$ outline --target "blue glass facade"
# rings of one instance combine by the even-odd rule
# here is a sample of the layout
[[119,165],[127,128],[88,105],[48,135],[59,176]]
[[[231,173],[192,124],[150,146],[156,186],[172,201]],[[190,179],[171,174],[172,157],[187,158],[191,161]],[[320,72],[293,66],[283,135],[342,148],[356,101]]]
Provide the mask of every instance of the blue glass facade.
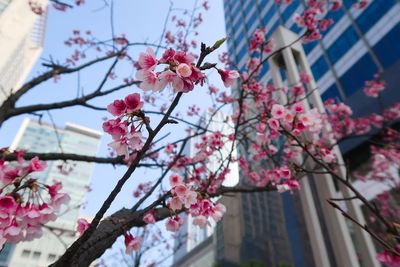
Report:
[[[325,79],[325,84],[320,86],[323,98],[334,97],[338,98],[342,96],[349,97],[362,88],[365,80],[371,79],[373,74],[378,71],[383,71],[397,61],[400,57],[400,46],[396,45],[400,34],[400,27],[399,20],[400,6],[399,1],[393,0],[372,0],[364,10],[356,10],[353,6],[354,0],[345,0],[342,8],[335,12],[331,12],[326,16],[337,22],[325,31],[323,40],[303,45],[306,53],[315,57],[310,61],[313,73],[317,81],[326,75],[333,76],[329,79]],[[229,47],[230,57],[240,69],[244,69],[245,59],[249,56],[247,52],[247,43],[254,30],[260,27],[267,27],[268,35],[280,25],[284,25],[299,34],[303,31],[292,22],[293,13],[301,13],[304,8],[301,0],[295,1],[290,5],[277,5],[273,0],[253,0],[249,1],[239,0],[224,0],[227,32],[236,37]],[[268,67],[262,66],[261,77],[268,73]],[[338,71],[344,63],[348,65],[345,71]],[[332,75],[335,70],[339,75]],[[337,76],[337,80],[332,77]]]
[[[304,44],[304,50],[308,57],[312,71],[322,95],[323,100],[330,98],[341,100],[352,106],[356,113],[361,109],[363,113],[371,108],[360,102],[360,94],[366,80],[370,80],[376,72],[396,72],[393,68],[400,65],[400,47],[398,43],[400,36],[400,1],[392,0],[371,0],[368,6],[361,11],[353,7],[354,0],[343,0],[344,5],[338,11],[329,13],[327,17],[336,21],[323,34],[322,40]],[[263,251],[258,251],[250,248],[256,244],[261,245],[265,241],[261,236],[265,234],[265,230],[250,226],[251,222],[245,220],[246,226],[259,234],[255,237],[247,236],[242,245],[243,260],[249,257],[259,258],[258,254],[275,255],[279,258],[277,250],[286,255],[287,259],[290,266],[314,266],[304,222],[297,212],[301,207],[293,195],[283,195],[278,205],[275,198],[275,207],[280,207],[281,211],[270,212],[271,206],[269,202],[265,202],[265,211],[252,214],[254,218],[267,227],[270,241],[264,245],[268,247]],[[291,5],[277,5],[274,0],[224,0],[227,33],[234,38],[228,42],[230,58],[240,70],[245,70],[248,57],[252,55],[247,52],[248,41],[257,28],[265,27],[269,36],[280,24],[299,34],[303,32],[292,20],[294,13],[301,13],[304,9],[303,0],[294,0]],[[252,200],[243,198],[242,212],[247,219],[253,206]],[[271,244],[275,238],[274,234],[281,227],[286,227],[286,232],[281,235],[281,243]],[[261,68],[259,78],[266,79],[270,78],[268,64],[264,64]],[[268,266],[278,266],[278,261],[268,261]],[[277,217],[270,217],[272,213]],[[341,148],[344,152],[348,150]]]

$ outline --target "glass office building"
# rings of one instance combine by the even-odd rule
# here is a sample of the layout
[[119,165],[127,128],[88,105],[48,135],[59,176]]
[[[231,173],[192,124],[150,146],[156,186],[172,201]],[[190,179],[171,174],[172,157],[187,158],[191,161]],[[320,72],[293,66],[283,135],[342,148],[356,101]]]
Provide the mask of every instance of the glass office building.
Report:
[[[63,185],[62,192],[68,193],[71,199],[68,208],[64,207],[56,221],[49,222],[45,225],[53,229],[51,232],[45,228],[42,238],[28,242],[22,242],[15,245],[7,244],[0,254],[0,266],[11,266],[15,267],[30,266],[46,266],[55,261],[76,238],[75,232],[76,222],[80,214],[80,208],[82,204],[89,185],[89,180],[94,167],[94,163],[85,162],[59,161],[48,161],[46,169],[42,172],[38,172],[35,176],[39,181],[48,184],[52,184],[56,181],[61,181]],[[101,133],[97,131],[77,125],[68,122],[64,128],[59,128],[53,125],[42,122],[41,123],[25,118],[10,148],[25,150],[29,152],[48,153],[52,152],[63,153],[70,153],[91,156],[96,156],[100,143]]]
[[29,1],[23,0],[0,0],[0,45],[2,52],[0,55],[0,105],[7,99],[12,92],[20,88],[30,72],[40,55],[43,49],[47,19],[47,0],[39,1],[45,12],[40,16],[31,11]]
[[[400,94],[398,93],[400,64],[400,47],[397,43],[400,39],[400,0],[369,0],[368,6],[363,9],[353,8],[354,0],[343,0],[343,5],[338,11],[329,13],[327,16],[335,21],[323,34],[323,39],[303,45],[319,90],[323,99],[332,98],[343,101],[352,107],[356,117],[373,112],[380,112],[382,107],[386,107],[400,100]],[[219,225],[217,259],[226,266],[233,266],[255,260],[266,266],[279,266],[284,263],[293,266],[314,266],[304,221],[301,215],[301,206],[296,195],[259,194],[259,196],[237,196],[239,210],[236,215],[238,228],[241,233],[234,241],[223,224]],[[300,35],[304,30],[297,27],[292,18],[295,13],[301,14],[305,9],[304,0],[295,0],[289,5],[277,5],[274,0],[224,0],[224,8],[228,41],[228,49],[229,59],[241,70],[246,70],[246,63],[249,57],[248,47],[250,39],[257,28],[265,27],[269,36],[281,25]],[[373,75],[379,71],[388,85],[378,100],[366,97],[362,90],[365,81],[373,79]],[[359,153],[369,154],[360,148],[364,140],[360,139],[341,144],[341,151],[358,159]],[[263,64],[258,78],[266,82],[272,81],[268,64]],[[336,265],[330,254],[331,267]]]
[[[400,48],[397,44],[400,33],[400,2],[396,0],[370,0],[368,6],[364,9],[356,9],[352,6],[355,0],[344,0],[342,8],[337,11],[329,13],[327,17],[332,18],[335,22],[325,33],[322,40],[303,45],[323,98],[335,97],[344,100],[352,95],[363,86],[365,80],[372,79],[374,73],[379,71],[383,72],[397,62],[400,57]],[[283,25],[289,29],[299,34],[303,32],[292,20],[293,14],[297,13],[301,14],[304,10],[303,0],[295,0],[291,5],[277,5],[273,0],[224,0],[226,27],[228,38],[228,46],[230,59],[241,69],[245,69],[245,64],[248,57],[248,42],[256,28],[265,27],[270,35],[279,25]],[[260,77],[267,80],[271,78],[266,63],[261,72]]]

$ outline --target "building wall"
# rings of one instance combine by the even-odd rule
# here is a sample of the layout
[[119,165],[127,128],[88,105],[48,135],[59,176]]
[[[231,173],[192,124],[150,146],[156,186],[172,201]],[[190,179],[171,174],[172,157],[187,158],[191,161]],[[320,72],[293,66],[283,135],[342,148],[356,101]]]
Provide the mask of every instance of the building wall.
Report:
[[15,246],[8,266],[13,267],[41,267],[50,265],[52,263],[63,254],[68,246],[76,239],[75,232],[67,232],[63,233],[59,236],[55,236],[60,233],[53,233],[46,229],[44,233],[42,238],[27,242],[22,242]]
[[[66,165],[63,161],[49,161],[46,170],[37,174],[35,178],[44,183],[51,184],[55,181],[60,181],[64,184],[62,191],[68,193],[71,198],[69,205],[59,212],[63,215],[58,217],[56,221],[45,224],[53,230],[44,229],[43,237],[27,242],[21,242],[16,245],[12,245],[4,252],[0,253],[0,260],[9,259],[8,266],[16,267],[21,266],[46,266],[63,254],[65,250],[77,237],[75,232],[76,222],[79,216],[80,205],[83,203],[84,197],[89,183],[89,179],[93,170],[94,164],[86,162],[70,162]],[[96,156],[100,143],[101,133],[72,123],[67,123],[65,128],[58,128],[53,125],[25,119],[22,124],[11,146],[11,149],[21,149],[37,153],[56,152],[73,153],[92,156]]]
[[[174,265],[172,266],[183,267],[212,266],[215,260],[216,255],[213,251],[216,245],[216,241],[214,236],[216,224],[211,218],[209,221],[211,223],[202,229],[192,223],[193,218],[189,215],[183,215],[182,218],[186,221],[179,230],[178,237],[175,242]],[[209,122],[208,129],[211,131],[219,131],[225,134],[231,133],[233,129],[233,124],[223,112],[217,112],[214,114],[211,112],[207,112],[204,118],[204,122],[199,123],[206,126]],[[230,163],[230,172],[227,176],[223,184],[225,186],[233,186],[237,184],[239,180],[239,172],[237,163]],[[195,145],[202,142],[200,136],[189,140],[189,141],[184,149],[184,154],[194,158],[197,152]],[[219,167],[220,161],[212,156],[208,158],[207,167],[210,171],[216,171]],[[229,154],[232,146],[232,142],[226,142],[224,146],[221,150],[222,157],[227,157]],[[233,157],[236,157],[236,150],[234,150]],[[222,203],[226,204],[223,199],[219,199]]]
[[[351,8],[354,0],[344,0],[344,7],[338,11],[330,13],[328,17],[333,18],[336,23],[325,32],[322,40],[303,45],[323,98],[334,97],[344,99],[352,95],[362,87],[365,80],[372,79],[373,74],[378,71],[383,71],[397,62],[400,58],[400,49],[396,44],[400,34],[400,3],[396,0],[371,0],[367,8],[362,10]],[[243,70],[248,56],[247,48],[249,39],[257,27],[266,27],[269,35],[281,24],[297,33],[303,33],[292,20],[293,13],[300,13],[304,10],[303,1],[295,1],[290,5],[277,5],[271,0],[224,0],[226,26],[228,37],[228,46],[230,58]],[[260,76],[266,80],[272,79],[267,64],[262,69]]]
[[[23,0],[0,0],[0,43],[1,51],[0,58],[0,104],[9,96],[11,92],[16,90],[21,86],[31,70],[42,51],[45,30],[46,26],[47,12],[39,16],[32,12],[29,5],[29,1]],[[34,2],[42,5],[45,11],[48,0],[40,0]]]
[[[354,1],[350,0],[343,0],[344,5],[339,11],[330,13],[328,17],[333,18],[336,22],[325,32],[322,40],[303,45],[323,99],[332,98],[343,100],[355,109],[355,114],[364,115],[376,107],[381,107],[375,101],[366,99],[362,94],[362,89],[365,80],[371,80],[375,72],[382,71],[384,79],[389,81],[387,90],[383,94],[383,106],[387,106],[400,99],[397,89],[400,82],[396,75],[400,70],[400,48],[397,44],[400,36],[400,1],[394,0],[371,0],[367,8],[359,10],[351,7]],[[246,69],[246,62],[249,57],[248,48],[248,43],[255,30],[261,27],[266,27],[269,36],[280,24],[297,33],[301,35],[303,30],[298,28],[293,21],[292,17],[294,13],[301,13],[304,9],[304,1],[300,0],[295,1],[290,5],[277,5],[274,0],[224,0],[224,4],[229,58],[242,70]],[[275,205],[276,209],[283,209],[283,215],[279,211],[274,219],[264,210],[258,212],[267,216],[267,224],[277,224],[282,227],[281,223],[286,224],[287,232],[282,234],[282,242],[289,239],[291,254],[291,258],[287,257],[293,266],[313,266],[307,239],[300,239],[301,245],[293,246],[295,242],[299,243],[299,237],[307,236],[304,226],[304,222],[300,219],[295,223],[292,215],[299,210],[295,197],[282,196],[280,204],[277,195]],[[244,214],[237,216],[245,218],[246,224],[253,220],[246,214],[252,207],[257,207],[257,200],[252,201],[240,212]],[[268,64],[264,64],[258,78],[266,82],[271,81],[271,76]],[[265,254],[279,255],[277,247],[266,245]],[[347,152],[363,140],[341,147]],[[231,237],[224,235],[220,243],[226,247]],[[277,266],[277,262],[265,261],[266,266]],[[273,203],[266,200],[264,205],[267,207]],[[246,242],[244,238],[241,242],[237,242],[237,246]],[[259,229],[259,234],[264,233],[263,229]],[[248,239],[250,246],[253,241]],[[244,262],[241,258],[238,262]],[[228,258],[225,254],[223,258]]]

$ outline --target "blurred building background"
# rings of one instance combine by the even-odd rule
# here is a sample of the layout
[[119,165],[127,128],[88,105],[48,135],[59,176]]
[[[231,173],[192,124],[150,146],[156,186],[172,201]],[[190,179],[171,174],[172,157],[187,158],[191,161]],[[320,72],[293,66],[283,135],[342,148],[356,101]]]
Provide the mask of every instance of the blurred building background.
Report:
[[[198,267],[213,266],[215,262],[216,252],[217,247],[216,224],[212,219],[209,220],[210,224],[203,229],[193,224],[193,220],[192,216],[186,214],[181,216],[185,223],[182,225],[174,242],[174,247],[173,266],[178,267]],[[224,134],[230,134],[233,130],[233,124],[228,116],[221,111],[215,112],[209,111],[205,113],[204,121],[199,124],[205,126],[209,122],[208,128],[210,132],[214,132],[219,131]],[[225,186],[235,186],[239,181],[239,174],[238,163],[230,163],[230,171],[223,184]],[[184,154],[190,157],[194,157],[198,152],[196,148],[196,144],[201,143],[201,135],[189,140],[184,149]],[[206,167],[212,171],[217,171],[221,162],[215,158],[210,157]],[[226,142],[221,150],[223,159],[228,156],[232,146],[232,142]],[[224,196],[218,200],[225,204]],[[231,155],[236,158],[236,149]]]
[[[88,190],[89,182],[95,163],[84,162],[62,161],[48,161],[46,170],[35,174],[35,178],[44,183],[51,184],[55,181],[61,181],[63,185],[62,192],[68,193],[71,198],[69,205],[63,209],[56,221],[47,223],[42,237],[29,242],[22,242],[15,245],[7,244],[0,254],[0,266],[21,267],[32,266],[46,266],[55,261],[76,238],[76,222],[80,216],[80,209],[84,201],[84,196]],[[22,124],[10,148],[25,150],[30,152],[47,153],[53,152],[62,153],[70,153],[91,156],[96,156],[100,143],[101,133],[97,131],[74,124],[68,122],[64,128],[59,128],[53,125],[28,119],[25,119]]]
[[30,7],[30,1],[24,0],[0,0],[0,46],[1,50],[0,57],[0,105],[8,97],[13,90],[17,90],[22,84],[27,77],[36,62],[42,51],[46,26],[47,12],[47,0],[36,0],[32,2],[43,7],[43,14],[38,15],[33,12]]
[[[357,117],[375,112],[381,112],[383,107],[387,107],[400,100],[400,96],[398,92],[400,63],[400,48],[397,44],[400,36],[400,1],[392,0],[370,0],[368,6],[363,9],[353,8],[354,0],[343,0],[343,7],[327,16],[336,22],[324,32],[322,40],[303,45],[320,93],[323,99],[332,98],[343,101],[352,107],[354,116]],[[269,194],[239,195],[228,203],[235,210],[233,214],[227,214],[217,228],[217,260],[223,266],[236,266],[254,261],[264,266],[314,266],[312,252],[310,248],[298,194]],[[292,18],[295,13],[301,14],[305,7],[305,1],[298,0],[289,5],[279,5],[273,0],[224,0],[224,4],[229,58],[241,71],[246,70],[246,63],[250,56],[248,50],[249,41],[257,28],[265,27],[269,36],[281,25],[300,35],[305,31],[297,27]],[[367,161],[369,156],[368,147],[365,143],[366,137],[342,143],[341,148],[344,155],[349,161],[353,170],[357,168]],[[378,99],[369,98],[365,96],[362,90],[365,81],[373,79],[373,75],[381,71],[383,79],[387,81],[387,87]],[[272,79],[268,64],[264,64],[258,78],[268,82]],[[370,186],[362,185],[356,182],[358,187],[368,187],[367,198],[372,199],[382,188],[375,190]],[[329,252],[330,265],[339,267],[335,261],[332,252]],[[332,245],[327,240],[327,249],[332,251]],[[322,222],[322,231],[326,231]]]

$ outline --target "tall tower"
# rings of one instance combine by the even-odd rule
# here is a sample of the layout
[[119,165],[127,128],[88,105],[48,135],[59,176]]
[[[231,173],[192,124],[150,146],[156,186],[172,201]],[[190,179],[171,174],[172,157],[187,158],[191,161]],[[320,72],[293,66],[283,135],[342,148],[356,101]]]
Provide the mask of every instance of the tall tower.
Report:
[[[84,162],[75,162],[49,161],[46,170],[38,173],[35,177],[44,183],[52,184],[53,181],[61,181],[63,185],[62,191],[68,193],[71,198],[68,208],[60,212],[62,215],[58,217],[56,221],[46,224],[52,231],[45,229],[42,237],[29,242],[22,242],[15,245],[8,245],[0,255],[0,266],[11,266],[15,267],[32,266],[46,266],[55,261],[76,238],[75,232],[76,222],[79,216],[80,206],[82,204],[89,185],[89,179],[93,171],[94,163]],[[96,156],[100,143],[101,133],[97,131],[71,123],[67,123],[65,128],[58,128],[52,125],[35,121],[25,118],[10,148],[13,149],[21,149],[31,152],[46,153],[50,152],[67,153],[71,153],[92,156]]]
[[[174,253],[173,266],[178,267],[207,266],[213,266],[216,258],[216,234],[215,236],[216,223],[210,219],[210,224],[203,229],[193,224],[193,218],[189,215],[183,215],[185,222],[180,229],[174,245],[176,252]],[[224,115],[221,111],[216,112],[208,111],[204,117],[204,121],[199,124],[205,126],[209,123],[208,128],[210,132],[220,131],[222,134],[227,135],[233,131],[233,124],[228,116]],[[235,186],[239,181],[239,175],[238,164],[235,162],[230,164],[230,171],[223,184],[225,186]],[[198,151],[195,145],[202,142],[201,135],[190,140],[185,147],[184,154],[190,157],[194,157]],[[220,161],[215,159],[211,156],[207,164],[207,168],[212,171],[216,171],[219,167]],[[228,157],[233,142],[226,142],[221,150],[222,158]],[[236,149],[231,155],[236,158]],[[218,200],[225,204],[224,197]]]
[[[381,107],[386,107],[400,100],[400,95],[397,90],[400,80],[397,74],[400,69],[400,48],[395,45],[400,35],[400,2],[395,0],[382,1],[376,0],[370,0],[368,6],[363,9],[353,8],[354,0],[344,0],[343,5],[338,11],[329,13],[326,17],[331,18],[336,22],[324,33],[322,40],[309,43],[304,45],[305,55],[316,81],[316,87],[324,100],[328,98],[333,98],[343,101],[352,107],[354,116],[356,117],[379,111]],[[299,35],[305,32],[292,21],[295,13],[301,14],[305,10],[304,0],[293,1],[288,5],[279,5],[273,0],[224,0],[224,8],[228,41],[228,50],[229,58],[241,70],[246,70],[246,63],[251,55],[248,51],[249,41],[257,28],[266,28],[268,37],[280,26],[284,26]],[[286,244],[287,252],[267,243],[273,241],[273,236],[268,240],[268,236],[263,242],[266,255],[278,256],[280,252],[291,256],[286,258],[292,266],[315,266],[304,260],[312,251],[309,245],[295,237],[309,234],[305,226],[305,220],[297,217],[295,222],[290,215],[300,210],[295,207],[301,202],[290,196],[283,195],[280,201],[279,196],[273,197],[275,211],[272,215],[265,212],[267,208],[260,212],[259,216],[271,224],[280,226],[282,231],[273,231],[281,236],[281,242]],[[387,87],[379,100],[365,97],[362,90],[365,80],[372,80],[374,72],[382,72],[382,78],[387,81]],[[366,160],[366,151],[361,149],[364,138],[343,143],[341,147],[342,152],[352,156],[350,160],[359,159],[357,165]],[[255,244],[250,237],[245,240],[238,233],[234,240],[231,235],[223,236],[220,243],[226,248],[228,241],[232,243],[231,247],[237,251],[239,246],[245,242]],[[263,64],[258,79],[267,82],[272,81],[273,76],[270,64]],[[246,208],[237,212],[236,217],[241,218],[250,218],[245,214]],[[237,255],[236,263],[243,262],[243,257],[234,251],[231,255]],[[265,233],[260,229],[253,235],[259,238]],[[273,203],[268,200],[264,200],[263,204],[266,208]],[[277,266],[278,262],[265,262],[269,266]],[[254,199],[254,204],[247,206],[259,209]],[[331,266],[341,266],[332,260]],[[297,246],[293,244],[296,240],[303,245]],[[322,232],[326,234],[328,230],[323,227]],[[329,256],[331,259],[335,257],[332,252]],[[238,197],[238,203],[242,202],[242,198]],[[295,250],[301,247],[307,248],[302,250]],[[316,207],[319,211],[323,207]]]
[[34,1],[43,8],[43,14],[39,15],[35,14],[30,8],[29,1],[25,0],[0,0],[0,45],[1,49],[0,58],[0,105],[12,92],[20,87],[28,75],[42,51],[46,26],[47,12],[47,0]]

